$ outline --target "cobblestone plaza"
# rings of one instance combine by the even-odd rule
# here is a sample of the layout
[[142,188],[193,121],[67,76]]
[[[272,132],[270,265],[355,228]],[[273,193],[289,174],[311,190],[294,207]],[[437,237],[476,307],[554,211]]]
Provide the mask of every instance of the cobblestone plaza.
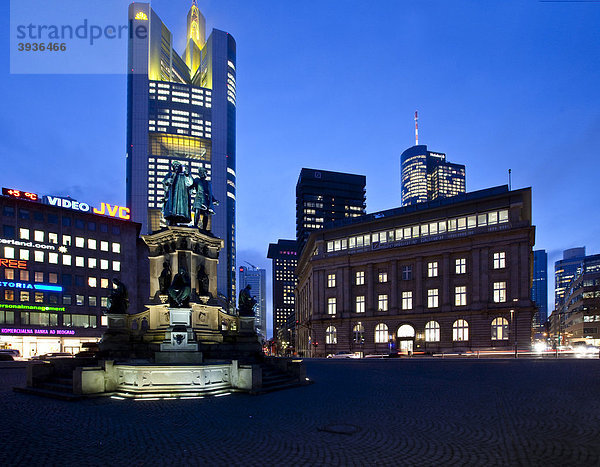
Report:
[[101,398],[67,402],[14,393],[11,387],[25,384],[25,369],[0,369],[0,409],[2,416],[0,454],[5,465],[399,465],[597,465],[600,461],[600,404],[599,395],[600,360],[538,360],[435,360],[418,358],[394,360],[306,360],[308,376],[315,381],[314,385],[256,396],[235,394],[198,400],[155,400],[141,401]]

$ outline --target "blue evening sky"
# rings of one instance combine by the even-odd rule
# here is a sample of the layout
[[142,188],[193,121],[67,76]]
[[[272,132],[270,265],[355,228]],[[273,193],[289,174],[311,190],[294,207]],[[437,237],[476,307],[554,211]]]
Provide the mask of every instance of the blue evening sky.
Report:
[[[553,264],[566,248],[586,245],[588,254],[600,253],[599,183],[600,111],[600,2],[585,2],[402,0],[317,0],[298,2],[278,0],[199,0],[199,6],[207,20],[207,31],[214,27],[231,33],[237,41],[237,182],[238,259],[271,270],[266,255],[268,242],[295,237],[295,185],[302,166],[363,174],[367,176],[367,208],[369,212],[397,207],[400,203],[399,158],[403,150],[414,144],[413,113],[418,108],[420,143],[447,154],[449,161],[466,164],[468,191],[507,183],[507,169],[512,168],[514,188],[532,186],[536,246],[549,252],[549,308],[553,303]],[[9,2],[3,1],[0,8],[3,69],[0,82],[5,110],[0,114],[1,185],[39,192],[67,194],[91,204],[104,201],[119,204],[125,201],[126,74],[9,74]],[[175,35],[178,51],[183,51],[188,0],[154,0],[151,5]],[[93,54],[94,66],[112,70],[127,62],[125,45],[114,54]],[[128,1],[113,0],[107,15],[126,23]],[[86,14],[84,1],[81,8],[64,14],[64,23],[77,24]]]

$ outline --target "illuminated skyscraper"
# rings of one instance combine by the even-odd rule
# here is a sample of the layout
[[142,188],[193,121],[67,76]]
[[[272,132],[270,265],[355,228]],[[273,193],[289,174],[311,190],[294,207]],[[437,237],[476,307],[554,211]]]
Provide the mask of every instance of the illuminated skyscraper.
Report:
[[142,224],[142,235],[161,229],[164,224],[161,215],[164,192],[162,183],[173,161],[180,161],[193,177],[197,175],[200,168],[206,168],[212,181],[214,197],[220,202],[212,219],[212,232],[225,241],[218,267],[218,292],[228,298],[235,301],[235,249],[236,69],[236,45],[232,36],[215,28],[206,39],[205,20],[194,0],[187,18],[187,39],[185,52],[180,56],[174,49],[174,38],[157,14],[146,3],[132,3],[129,7],[129,21],[134,33],[129,35],[128,70],[127,184],[127,205],[131,210],[132,219]]
[[555,309],[558,309],[565,295],[565,292],[571,282],[582,268],[586,255],[585,247],[578,247],[569,249],[563,251],[563,259],[555,262]]
[[[279,330],[288,330],[288,321],[294,316],[295,298],[295,290],[297,279],[295,272],[298,257],[297,252],[297,244],[295,240],[289,240],[279,239],[277,243],[269,244],[267,257],[272,260],[272,290],[273,296],[272,300],[273,312],[273,336],[277,341]],[[293,342],[293,339],[288,336],[288,342]]]
[[401,157],[401,201],[403,206],[430,201],[440,198],[446,198],[466,192],[466,183],[465,166],[448,162],[445,154],[432,152],[428,150],[426,145],[415,145],[404,151]]
[[249,267],[243,266],[239,268],[239,281],[238,285],[241,291],[246,285],[250,285],[251,287],[250,295],[256,299],[255,314],[255,326],[258,334],[262,336],[266,340],[267,335],[266,320],[266,270],[254,267],[255,266]]

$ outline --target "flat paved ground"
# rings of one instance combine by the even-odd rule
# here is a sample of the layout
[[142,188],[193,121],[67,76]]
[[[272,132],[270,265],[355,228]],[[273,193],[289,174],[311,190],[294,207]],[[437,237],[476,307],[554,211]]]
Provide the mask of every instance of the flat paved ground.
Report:
[[574,465],[596,466],[600,464],[600,360],[319,360],[307,361],[308,376],[315,380],[314,385],[258,396],[236,395],[198,400],[125,401],[103,398],[70,403],[11,392],[11,386],[24,384],[24,369],[0,369],[0,462],[4,465],[266,465],[270,466],[289,465]]

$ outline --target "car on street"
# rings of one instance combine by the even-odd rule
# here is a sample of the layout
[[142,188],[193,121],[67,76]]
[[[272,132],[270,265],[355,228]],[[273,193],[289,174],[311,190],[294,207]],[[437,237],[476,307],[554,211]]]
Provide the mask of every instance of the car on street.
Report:
[[339,351],[338,353],[332,354],[327,355],[327,358],[337,359],[344,358],[358,358],[354,353],[347,351]]
[[70,353],[62,352],[53,352],[45,354],[41,355],[37,355],[30,358],[33,360],[44,360],[58,358],[74,358],[74,355]]

